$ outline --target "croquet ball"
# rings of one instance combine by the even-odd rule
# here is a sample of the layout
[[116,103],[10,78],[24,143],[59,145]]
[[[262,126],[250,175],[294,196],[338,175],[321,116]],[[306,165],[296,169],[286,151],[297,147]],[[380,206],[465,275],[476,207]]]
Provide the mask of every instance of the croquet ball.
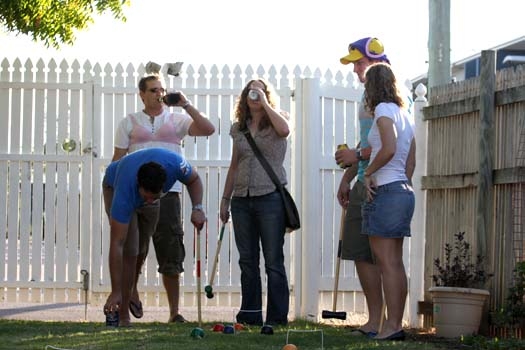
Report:
[[237,331],[244,330],[244,326],[240,323],[235,323],[234,325],[234,329]]
[[223,324],[215,324],[212,330],[214,331],[212,332],[223,332],[224,328],[225,328]]
[[228,325],[224,327],[223,332],[225,334],[234,334],[235,331],[233,326],[229,325]]
[[273,335],[273,330],[272,326],[268,325],[264,325],[261,329],[261,334],[269,335]]
[[212,287],[209,285],[207,285],[204,290],[206,293],[211,294],[212,292]]
[[283,346],[282,350],[298,350],[297,346],[293,344],[287,344]]
[[198,328],[194,328],[191,332],[191,337],[195,338],[196,339],[200,339],[204,337],[204,332],[202,328],[196,327]]

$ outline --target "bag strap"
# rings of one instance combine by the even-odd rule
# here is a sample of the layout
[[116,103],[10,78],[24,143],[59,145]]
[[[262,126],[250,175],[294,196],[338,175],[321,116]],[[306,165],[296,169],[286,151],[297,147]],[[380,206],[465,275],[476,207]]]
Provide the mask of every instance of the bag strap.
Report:
[[278,179],[277,176],[266,159],[262,154],[250,133],[249,129],[247,127],[242,131],[251,147],[254,153],[263,167],[266,171],[278,190],[281,191],[283,186]]

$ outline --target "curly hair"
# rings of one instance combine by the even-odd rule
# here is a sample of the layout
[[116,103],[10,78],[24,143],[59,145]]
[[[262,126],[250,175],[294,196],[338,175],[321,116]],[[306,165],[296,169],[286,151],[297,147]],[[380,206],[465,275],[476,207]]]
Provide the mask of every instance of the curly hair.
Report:
[[385,63],[376,63],[368,67],[365,74],[366,79],[365,86],[365,102],[367,110],[373,113],[378,104],[384,102],[390,102],[394,103],[400,107],[404,107],[404,102],[397,84],[397,80],[390,66]]
[[[251,84],[256,81],[262,83],[264,87],[263,91],[264,91],[269,104],[274,108],[277,106],[276,99],[277,99],[277,95],[272,85],[268,82],[261,78],[253,79],[248,82],[243,89],[237,101],[234,114],[235,118],[239,122],[241,130],[247,127],[247,120],[251,119],[251,115],[250,110],[248,106],[247,99]],[[271,124],[269,118],[266,114],[259,124],[259,130],[262,130],[272,125]]]

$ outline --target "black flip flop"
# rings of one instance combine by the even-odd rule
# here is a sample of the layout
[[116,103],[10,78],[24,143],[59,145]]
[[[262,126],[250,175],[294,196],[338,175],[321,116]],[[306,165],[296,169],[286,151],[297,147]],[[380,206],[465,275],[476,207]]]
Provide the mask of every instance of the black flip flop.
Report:
[[139,300],[138,303],[131,300],[130,299],[129,309],[132,315],[136,318],[142,318],[143,316],[143,309],[142,304]]
[[353,335],[363,335],[369,337],[367,338],[372,338],[376,336],[378,332],[372,331],[367,332],[359,328],[352,328],[354,329],[350,329],[350,334]]

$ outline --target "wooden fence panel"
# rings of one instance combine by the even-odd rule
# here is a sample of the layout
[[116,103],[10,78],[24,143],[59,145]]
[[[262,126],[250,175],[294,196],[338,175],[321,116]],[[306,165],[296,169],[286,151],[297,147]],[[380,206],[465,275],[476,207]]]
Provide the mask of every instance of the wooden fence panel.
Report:
[[[424,111],[428,127],[428,174],[423,179],[423,186],[427,191],[426,249],[425,264],[425,293],[432,284],[433,262],[436,257],[443,258],[443,245],[452,241],[454,232],[465,231],[476,255],[480,248],[476,223],[480,215],[477,211],[479,176],[480,155],[480,110],[481,104],[480,87],[485,84],[476,78],[432,89],[430,105]],[[491,295],[488,308],[494,310],[502,306],[510,283],[515,262],[523,260],[525,236],[522,224],[524,216],[524,188],[525,178],[523,170],[525,163],[525,83],[523,66],[498,71],[495,76],[494,109],[492,116],[494,145],[491,176],[493,197],[489,204],[493,208],[489,214],[490,218],[483,244],[486,244],[487,266],[495,274],[489,284]],[[424,299],[430,299],[427,292]]]

